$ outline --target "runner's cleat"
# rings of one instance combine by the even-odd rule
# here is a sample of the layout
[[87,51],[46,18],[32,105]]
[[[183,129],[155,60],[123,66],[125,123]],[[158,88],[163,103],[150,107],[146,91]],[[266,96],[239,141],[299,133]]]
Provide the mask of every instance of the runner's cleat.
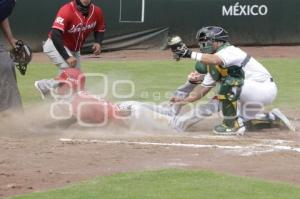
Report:
[[293,126],[289,120],[279,109],[276,108],[272,110],[271,113],[272,114],[275,116],[275,121],[279,122],[281,126],[283,126],[285,128],[290,130],[291,131],[295,132],[296,130],[294,126]]
[[39,84],[39,81],[35,81],[34,85],[35,87],[39,92],[41,96],[42,100],[43,100],[50,94],[48,89],[47,91],[46,91],[41,88]]

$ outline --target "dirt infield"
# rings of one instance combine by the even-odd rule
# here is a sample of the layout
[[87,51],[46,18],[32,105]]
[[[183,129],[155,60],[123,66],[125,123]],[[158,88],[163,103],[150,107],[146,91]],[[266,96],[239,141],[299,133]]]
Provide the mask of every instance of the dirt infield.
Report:
[[[300,134],[299,130],[295,133],[277,130],[270,130],[258,133],[249,133],[244,136],[214,136],[211,132],[211,128],[217,121],[209,119],[199,124],[189,132],[181,133],[148,131],[130,131],[123,128],[110,127],[102,129],[84,129],[74,126],[67,130],[47,129],[42,126],[46,121],[41,119],[43,109],[39,110],[28,108],[25,119],[20,121],[19,117],[4,117],[0,119],[0,198],[14,195],[60,187],[76,182],[114,173],[132,171],[152,170],[166,168],[202,169],[219,171],[236,175],[250,176],[275,181],[281,181],[295,184],[300,186]],[[157,59],[169,59],[169,52],[165,51],[124,51],[102,54],[101,58],[106,60]],[[262,47],[258,48],[244,47],[250,54],[257,57],[297,57],[300,53],[300,47]],[[34,63],[44,63],[49,61],[41,54],[37,54],[34,59]],[[293,118],[300,118],[300,110],[289,110],[288,115]],[[294,121],[296,128],[300,130],[300,121]],[[94,59],[90,56],[84,56],[84,59]]]
[[[161,132],[130,132],[124,129],[82,129],[72,128],[66,131],[61,131],[54,129],[42,129],[38,126],[32,128],[27,125],[15,127],[9,131],[1,133],[0,144],[1,155],[0,164],[0,191],[1,197],[35,191],[46,190],[50,188],[56,188],[76,182],[93,178],[97,176],[108,175],[119,172],[149,170],[165,168],[177,168],[213,170],[238,175],[249,176],[276,181],[282,181],[300,185],[300,139],[299,132],[294,133],[276,130],[257,133],[250,133],[243,136],[234,136],[226,137],[213,135],[209,129],[213,121],[209,120],[204,123],[199,123],[196,131],[183,133]],[[300,125],[298,121],[296,126],[300,129]]]
[[[105,60],[164,60],[171,59],[173,54],[168,50],[126,50],[122,51],[104,52],[99,56],[87,55],[83,56],[83,60],[98,60],[96,59]],[[250,55],[259,58],[266,58],[270,57],[275,58],[298,58],[300,53],[300,46],[270,46],[268,47],[240,47],[244,50]],[[48,63],[49,61],[47,57],[42,53],[36,53],[33,57],[33,63]]]

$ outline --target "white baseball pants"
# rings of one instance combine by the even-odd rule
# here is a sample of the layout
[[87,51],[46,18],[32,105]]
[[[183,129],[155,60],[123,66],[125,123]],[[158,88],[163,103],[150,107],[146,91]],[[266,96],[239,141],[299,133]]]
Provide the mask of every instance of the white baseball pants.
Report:
[[[56,49],[51,39],[49,37],[46,42],[43,45],[43,52],[50,58],[51,62],[55,64],[60,70],[61,71],[70,66],[67,63],[59,53]],[[80,51],[74,52],[76,51],[70,51],[66,46],[65,48],[66,50],[69,55],[75,57],[77,60],[76,68],[80,68]]]

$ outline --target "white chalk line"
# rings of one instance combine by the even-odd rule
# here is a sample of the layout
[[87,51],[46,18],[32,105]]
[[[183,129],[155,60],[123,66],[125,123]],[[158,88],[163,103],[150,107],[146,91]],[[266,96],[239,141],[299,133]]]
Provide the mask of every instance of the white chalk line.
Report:
[[[171,143],[149,142],[126,141],[118,140],[108,140],[86,139],[78,139],[64,138],[60,138],[60,141],[66,143],[90,143],[113,144],[124,144],[133,145],[156,146],[171,147],[194,148],[199,148],[220,149],[224,149],[228,151],[233,152],[239,155],[244,156],[249,156],[257,154],[266,153],[286,151],[287,152],[295,152],[300,153],[300,148],[290,146],[286,145],[278,145],[278,142],[269,142],[265,144],[261,143],[262,144],[241,145],[227,145],[205,144],[193,144],[175,143]],[[279,143],[283,143],[281,140]]]
[[[244,137],[240,136],[232,136],[210,135],[199,135],[195,136],[190,136],[192,137],[185,136],[181,136],[185,138],[201,139],[220,140],[240,140]],[[294,141],[279,139],[274,139],[256,138],[247,138],[247,141],[255,141],[257,142],[262,141],[274,143],[280,144],[285,143],[290,143],[294,142]]]

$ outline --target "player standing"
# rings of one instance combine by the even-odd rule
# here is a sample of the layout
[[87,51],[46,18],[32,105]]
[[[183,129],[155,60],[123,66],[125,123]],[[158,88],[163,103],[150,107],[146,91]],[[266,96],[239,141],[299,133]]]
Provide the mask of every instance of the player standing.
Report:
[[105,26],[104,18],[102,9],[91,2],[91,0],[74,0],[62,6],[58,12],[48,36],[50,36],[43,46],[43,50],[50,59],[55,64],[61,69],[69,67],[80,67],[80,50],[84,42],[91,32],[95,32],[94,33],[95,42],[92,47],[94,55],[99,55],[101,51],[101,44],[104,38]]
[[[101,51],[101,44],[104,38],[105,24],[103,13],[101,8],[95,5],[89,0],[72,0],[72,1],[62,6],[58,12],[48,36],[49,37],[43,46],[43,51],[58,68],[59,66],[60,72],[65,68],[72,67],[80,68],[80,50],[89,34],[93,32],[94,34],[95,41],[92,47],[94,55],[99,55]],[[35,86],[43,95],[47,95],[48,89],[43,89],[46,88],[53,87],[53,81],[41,80],[35,82]]]

